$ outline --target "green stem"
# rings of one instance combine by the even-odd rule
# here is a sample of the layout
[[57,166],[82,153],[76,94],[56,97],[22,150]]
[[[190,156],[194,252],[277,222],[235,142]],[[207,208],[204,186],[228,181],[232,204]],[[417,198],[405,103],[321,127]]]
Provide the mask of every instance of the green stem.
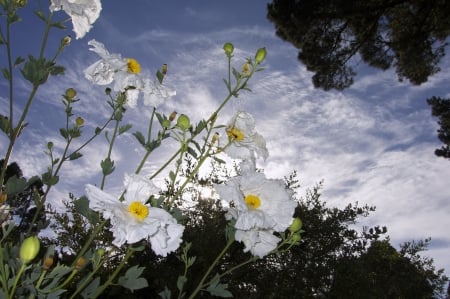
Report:
[[9,296],[9,299],[13,299],[15,297],[13,297],[18,284],[19,280],[23,273],[26,267],[25,263],[22,263],[22,264],[17,274],[14,282],[13,287]]
[[[109,144],[109,147],[106,159],[110,159],[112,153],[112,149],[116,138],[117,137],[117,133],[119,128],[120,120],[116,120],[116,122],[114,130],[113,135]],[[101,184],[100,189],[103,190],[105,184],[106,176],[108,175],[103,174]]]
[[101,294],[102,294],[105,289],[110,285],[111,285],[114,280],[126,263],[133,253],[134,251],[133,249],[130,245],[127,250],[126,254],[124,258],[121,262],[116,268],[114,272],[110,275],[108,279],[95,293],[92,297],[92,298],[96,298]]
[[204,283],[206,279],[215,267],[219,261],[227,251],[231,245],[234,241],[234,238],[230,238],[224,248],[219,254],[210,266],[198,284],[196,288],[193,292],[189,297],[188,299],[193,299],[202,289],[204,287],[210,283],[204,284]]
[[0,261],[1,263],[0,268],[0,272],[1,278],[0,276],[2,288],[5,291],[5,295],[8,296],[8,278],[5,272],[5,267],[4,269],[5,264],[3,260],[3,251],[1,247],[0,250]]

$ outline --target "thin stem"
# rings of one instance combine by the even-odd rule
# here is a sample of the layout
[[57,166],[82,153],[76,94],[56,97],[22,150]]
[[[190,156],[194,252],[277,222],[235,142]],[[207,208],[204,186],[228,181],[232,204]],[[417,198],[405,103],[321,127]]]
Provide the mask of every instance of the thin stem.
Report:
[[26,267],[25,263],[22,263],[22,264],[17,274],[14,282],[13,287],[10,294],[9,299],[13,299],[14,298],[14,294],[17,287],[18,282],[24,271]]
[[204,284],[204,283],[206,279],[215,267],[219,261],[227,251],[231,245],[234,241],[234,238],[230,238],[224,248],[219,254],[210,266],[198,284],[196,288],[193,292],[189,297],[188,299],[192,299],[201,291],[203,287],[209,284],[210,283]]
[[124,258],[121,262],[116,268],[114,272],[110,275],[108,279],[96,292],[92,297],[92,298],[96,298],[103,293],[103,292],[108,286],[112,284],[113,281],[127,262],[129,258],[130,258],[134,251],[132,247],[130,245],[127,250],[126,254]]
[[[116,122],[114,130],[113,135],[110,142],[108,151],[106,160],[107,159],[111,160],[110,159],[112,153],[112,149],[117,135],[117,132],[119,128],[120,120],[116,120]],[[103,189],[104,187],[107,174],[103,174],[100,189],[104,190]]]

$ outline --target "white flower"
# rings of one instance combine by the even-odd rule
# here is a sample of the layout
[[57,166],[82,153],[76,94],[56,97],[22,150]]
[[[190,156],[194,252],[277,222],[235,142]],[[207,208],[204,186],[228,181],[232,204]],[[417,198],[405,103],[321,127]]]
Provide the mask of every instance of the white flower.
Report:
[[252,230],[236,230],[235,235],[235,239],[243,243],[245,247],[244,252],[250,251],[253,255],[262,258],[276,248],[278,243],[281,239],[273,234],[273,231],[269,230],[258,230],[254,229]]
[[150,241],[152,249],[156,254],[164,256],[178,248],[181,242],[181,237],[184,230],[184,226],[178,224],[174,218],[164,209],[148,206],[146,202],[152,194],[158,193],[159,189],[149,180],[142,176],[138,175],[125,176],[125,183],[126,191],[124,195],[124,200],[122,201],[92,185],[87,185],[85,190],[89,201],[89,206],[92,210],[97,211],[102,213],[104,218],[110,220],[114,237],[113,244],[119,247],[126,242],[131,244],[147,238]]
[[91,46],[90,50],[98,54],[102,58],[89,66],[85,71],[85,76],[88,80],[97,85],[107,85],[113,83],[113,90],[117,92],[126,91],[127,105],[133,108],[137,106],[137,101],[140,93],[142,92],[144,97],[144,105],[149,106],[156,107],[163,103],[165,99],[175,95],[176,92],[161,84],[155,82],[145,77],[140,74],[140,65],[135,59],[129,58],[124,58],[119,54],[110,54],[103,44],[94,40],[87,42]]
[[286,189],[283,180],[267,179],[264,174],[252,171],[247,167],[245,172],[238,176],[232,178],[222,185],[215,185],[215,189],[222,200],[228,203],[226,218],[230,219],[232,218],[236,219],[235,228],[239,230],[250,230],[254,229],[273,230],[279,232],[286,230],[292,222],[292,218],[297,203],[291,199],[291,193]]
[[254,159],[255,153],[265,159],[268,157],[268,152],[264,138],[255,131],[255,121],[251,114],[243,111],[237,111],[226,128],[227,136],[232,143],[225,149],[225,153],[232,158],[245,159]]
[[102,8],[100,0],[51,0],[50,11],[56,11],[63,10],[71,17],[74,31],[77,39],[81,38],[92,28],[92,24],[96,21],[100,14]]

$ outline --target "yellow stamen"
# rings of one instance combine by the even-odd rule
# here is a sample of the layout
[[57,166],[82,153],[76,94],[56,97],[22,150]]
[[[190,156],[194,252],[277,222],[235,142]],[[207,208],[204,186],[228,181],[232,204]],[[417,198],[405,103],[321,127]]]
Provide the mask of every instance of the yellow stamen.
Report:
[[261,203],[261,201],[258,196],[252,195],[251,194],[246,196],[245,197],[245,201],[247,205],[250,209],[256,209],[260,207]]
[[238,129],[234,127],[232,129],[228,129],[227,131],[227,135],[231,138],[236,139],[238,141],[242,141],[244,138],[244,133]]
[[131,73],[136,74],[140,73],[140,65],[136,60],[132,58],[128,58],[127,61],[128,72]]
[[128,210],[131,214],[139,220],[141,221],[147,217],[149,213],[149,208],[140,202],[136,201],[134,201],[129,205]]

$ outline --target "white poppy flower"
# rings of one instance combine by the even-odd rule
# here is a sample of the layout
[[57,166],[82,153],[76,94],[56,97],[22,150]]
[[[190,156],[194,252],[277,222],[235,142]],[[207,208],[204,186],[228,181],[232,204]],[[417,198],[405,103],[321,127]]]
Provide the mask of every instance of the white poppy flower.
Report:
[[216,190],[222,200],[228,203],[227,211],[226,215],[228,219],[234,218],[236,221],[235,228],[240,230],[263,229],[273,229],[274,231],[281,232],[288,228],[292,220],[295,208],[297,206],[296,202],[291,199],[291,193],[286,189],[283,180],[267,179],[264,174],[248,170],[240,175],[232,178],[222,185],[215,185]]
[[136,107],[138,98],[142,91],[144,100],[144,105],[149,106],[156,107],[163,103],[166,99],[176,94],[176,92],[159,83],[156,83],[140,74],[140,65],[135,59],[129,58],[124,58],[119,54],[110,54],[103,44],[94,40],[87,42],[91,46],[90,50],[98,54],[102,58],[89,66],[85,71],[85,77],[94,84],[101,85],[107,85],[113,83],[112,89],[117,92],[126,92],[127,101],[127,105],[132,108]]
[[243,111],[238,111],[233,117],[226,128],[227,136],[232,142],[229,146],[225,148],[225,153],[232,158],[245,159],[254,159],[255,152],[259,156],[263,157],[263,159],[267,159],[268,155],[265,139],[255,131],[255,121],[251,114]]
[[77,39],[81,38],[92,28],[92,24],[96,21],[100,14],[102,8],[100,0],[51,0],[50,11],[56,11],[63,10],[71,17],[74,31]]
[[255,229],[251,230],[236,230],[235,235],[235,240],[239,241],[243,243],[245,247],[244,252],[250,251],[253,255],[262,258],[276,248],[278,243],[281,239],[273,234],[273,231],[269,230],[258,230]]
[[181,237],[184,230],[184,226],[178,224],[174,218],[164,209],[148,206],[146,202],[152,194],[158,193],[159,189],[149,180],[142,176],[138,175],[131,175],[125,177],[125,183],[126,191],[124,195],[124,200],[122,201],[92,185],[87,185],[85,190],[89,201],[89,206],[92,210],[97,211],[102,213],[104,218],[109,219],[112,227],[111,228],[114,237],[113,244],[119,247],[125,243],[132,244],[146,238],[150,241],[152,249],[156,254],[164,256],[178,248],[181,242]]

